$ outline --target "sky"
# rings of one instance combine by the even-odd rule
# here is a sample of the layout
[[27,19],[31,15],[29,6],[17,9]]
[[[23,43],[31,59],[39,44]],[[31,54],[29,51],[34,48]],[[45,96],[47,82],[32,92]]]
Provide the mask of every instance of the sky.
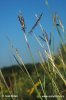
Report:
[[[0,67],[8,66],[14,64],[16,64],[16,62],[12,55],[12,52],[7,39],[6,37],[7,35],[13,44],[15,48],[17,48],[24,62],[24,63],[28,63],[32,62],[30,54],[26,44],[26,41],[25,40],[23,30],[22,32],[20,24],[18,20],[18,16],[19,12],[22,12],[23,16],[24,16],[26,28],[26,32],[27,36],[28,36],[28,33],[36,21],[35,13],[36,14],[39,16],[43,11],[43,15],[41,19],[41,23],[44,29],[47,31],[48,35],[49,35],[49,34],[52,30],[53,23],[52,22],[52,18],[51,14],[54,12],[57,12],[60,17],[62,21],[64,26],[66,26],[66,16],[65,12],[66,8],[66,0],[48,0],[49,10],[47,7],[45,3],[45,0],[0,0]],[[28,39],[28,41],[30,45],[33,55],[35,59],[35,62],[39,62],[40,60],[40,59],[37,52],[40,50],[42,52],[43,52],[42,50],[36,41],[33,35],[29,36]],[[41,31],[39,25],[35,28],[34,33],[35,35],[36,33],[36,37],[37,36],[41,35]],[[58,40],[59,42],[58,36],[56,31],[54,31],[55,33],[56,46],[60,45],[58,43]]]

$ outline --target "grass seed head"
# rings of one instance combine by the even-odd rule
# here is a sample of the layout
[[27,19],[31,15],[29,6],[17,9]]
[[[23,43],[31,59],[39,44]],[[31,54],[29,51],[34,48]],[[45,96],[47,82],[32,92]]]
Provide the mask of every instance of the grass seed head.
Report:
[[41,13],[37,20],[31,29],[29,33],[30,35],[32,33],[35,28],[38,24],[42,17],[43,13]]
[[25,32],[25,24],[24,17],[22,15],[18,15],[18,18],[19,20],[23,31]]

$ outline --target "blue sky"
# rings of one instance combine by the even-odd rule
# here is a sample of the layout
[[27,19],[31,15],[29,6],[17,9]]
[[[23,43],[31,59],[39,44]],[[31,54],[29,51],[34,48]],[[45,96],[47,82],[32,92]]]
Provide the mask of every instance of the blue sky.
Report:
[[[22,13],[25,19],[26,29],[27,35],[28,33],[35,22],[36,21],[35,14],[41,15],[40,14],[42,13],[40,12],[43,12],[43,16],[41,20],[41,25],[42,23],[44,30],[45,28],[48,33],[49,34],[52,30],[52,18],[49,10],[48,9],[45,4],[45,0],[0,0],[0,67],[10,65],[17,63],[16,62],[12,56],[11,51],[9,47],[9,44],[5,36],[7,35],[10,39],[12,42],[14,46],[14,47],[18,49],[20,54],[22,58],[25,63],[32,62],[31,59],[29,52],[27,48],[26,43],[24,37],[24,35],[21,29],[21,27],[17,17],[20,10],[21,12],[22,10]],[[65,27],[66,25],[66,16],[65,12],[66,8],[66,0],[48,0],[49,5],[51,10],[51,12],[57,12],[61,19]],[[39,50],[43,51],[42,50],[38,44],[37,44],[35,39],[34,39],[33,35],[31,36],[29,36],[28,40],[31,47],[32,52],[35,58],[36,63],[37,62],[39,61],[39,58],[37,52]],[[38,25],[34,31],[34,32],[38,37],[38,35],[42,33],[41,32],[39,27]],[[57,43],[58,39],[57,32],[54,31],[55,33],[56,44],[58,45]]]

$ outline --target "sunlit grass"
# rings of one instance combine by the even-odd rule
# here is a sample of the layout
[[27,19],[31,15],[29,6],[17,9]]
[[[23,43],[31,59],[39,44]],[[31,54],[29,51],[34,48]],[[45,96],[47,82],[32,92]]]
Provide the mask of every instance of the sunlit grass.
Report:
[[[66,53],[66,44],[65,46],[64,42],[61,31],[61,29],[64,33],[65,31],[64,27],[61,21],[59,16],[55,14],[51,14],[52,16],[52,20],[56,29],[60,40],[60,44],[62,45],[62,49],[60,46],[59,51],[59,52],[57,56],[54,54],[53,48],[54,50],[54,44],[52,47],[53,42],[55,43],[55,41],[52,41],[54,38],[54,33],[52,34],[51,35],[49,40],[48,34],[41,24],[41,20],[43,13],[41,13],[39,17],[38,17],[37,13],[35,16],[37,20],[31,29],[28,34],[28,36],[25,34],[27,34],[26,30],[25,26],[26,28],[24,17],[23,15],[19,14],[18,17],[22,30],[23,31],[26,43],[28,49],[33,63],[29,69],[28,68],[29,64],[28,66],[24,63],[23,59],[20,54],[18,50],[19,49],[16,49],[12,43],[9,38],[8,38],[10,49],[12,50],[12,54],[14,58],[18,65],[18,68],[19,70],[16,69],[16,72],[13,71],[9,74],[7,74],[7,71],[5,74],[0,69],[0,78],[1,76],[0,83],[0,94],[1,100],[3,100],[3,97],[1,97],[5,94],[16,95],[18,95],[17,100],[27,100],[28,97],[28,100],[33,100],[33,99],[37,100],[39,98],[41,100],[49,100],[49,98],[45,96],[55,96],[56,95],[55,99],[53,98],[50,99],[53,100],[64,100],[63,96],[65,96],[66,90],[64,87],[66,87],[66,64],[64,56]],[[42,48],[46,58],[44,60],[44,57],[41,52],[42,51],[38,51],[37,53],[41,62],[41,63],[37,65],[35,62],[31,49],[30,44],[28,41],[29,37],[32,33],[33,35],[36,40],[36,41],[40,47],[41,48]],[[37,28],[37,24],[38,26],[39,24],[42,35],[40,36],[36,36],[34,32],[33,34],[33,29],[34,31],[36,26]],[[17,99],[13,97],[11,98],[5,98],[5,100],[15,100]],[[47,46],[47,50],[45,47],[41,42],[42,39],[43,43]],[[46,0],[46,4],[48,7],[48,3]],[[6,75],[9,78],[6,79]],[[65,37],[65,32],[64,35]],[[9,87],[8,85],[9,82]],[[45,97],[43,98],[44,95]],[[12,80],[11,78],[12,76]],[[58,97],[59,96],[61,97]]]

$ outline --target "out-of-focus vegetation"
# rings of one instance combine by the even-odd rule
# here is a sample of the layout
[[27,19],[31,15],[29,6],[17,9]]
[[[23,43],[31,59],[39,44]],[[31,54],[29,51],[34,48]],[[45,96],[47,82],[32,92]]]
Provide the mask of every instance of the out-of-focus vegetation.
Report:
[[[24,99],[22,100],[28,100],[26,99],[31,100],[40,100],[37,95],[34,87],[31,82],[31,81],[27,75],[24,69],[23,68],[23,73],[19,68],[18,65],[12,65],[14,66],[6,67],[2,68],[2,72],[4,76],[6,82],[10,91],[11,91],[11,94],[19,95],[18,96],[17,98],[14,98],[14,100],[20,100]],[[42,68],[41,64],[39,63],[36,64],[38,71],[39,74],[40,72],[40,76],[38,77],[36,75],[35,69],[33,64],[26,64],[26,67],[31,76],[34,81],[36,86],[40,92],[41,95],[44,95],[40,84],[39,79],[40,78],[43,84],[44,84],[44,71]],[[57,76],[53,76],[55,77],[55,81],[62,96],[63,94],[65,97],[62,99],[65,100],[64,98],[66,98],[66,91],[66,87],[64,83],[58,75],[55,75]],[[47,75],[45,75],[46,76],[45,78],[45,93],[46,91],[47,95],[51,95],[54,94],[54,90],[53,89],[51,80],[47,77]],[[58,55],[54,55],[54,61],[57,67],[60,71],[65,78],[66,76],[66,72],[64,67],[63,69],[63,66],[59,57],[59,52]],[[9,94],[9,92],[5,85],[4,84],[3,80],[2,79],[1,77],[0,82],[0,97],[4,94],[4,95]],[[61,45],[61,50],[64,61],[66,64],[66,60],[64,59],[66,59],[64,50],[63,49]],[[47,64],[49,63],[45,62],[44,65],[45,66],[47,67],[48,66]],[[10,100],[10,98],[5,98],[7,99],[6,100]],[[51,100],[56,100],[55,98]],[[21,64],[22,69],[23,67]],[[0,98],[3,99],[4,100],[6,99]],[[50,74],[52,74],[51,72]],[[2,92],[1,90],[2,88]]]

